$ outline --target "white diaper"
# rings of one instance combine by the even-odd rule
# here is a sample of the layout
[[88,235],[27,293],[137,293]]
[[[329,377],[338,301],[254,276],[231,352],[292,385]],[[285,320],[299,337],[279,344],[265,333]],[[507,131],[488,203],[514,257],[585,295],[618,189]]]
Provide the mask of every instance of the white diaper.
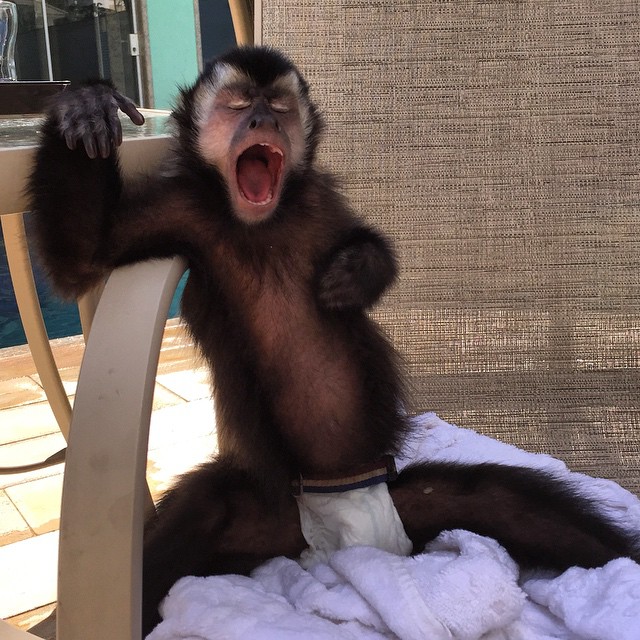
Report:
[[388,490],[388,485],[384,482],[373,486],[328,494],[304,493],[296,498],[298,503],[302,532],[310,547],[301,554],[300,563],[304,568],[308,568],[320,562],[326,562],[330,554],[339,549],[359,545],[371,546],[398,555],[410,555],[412,548],[412,544],[406,533]]

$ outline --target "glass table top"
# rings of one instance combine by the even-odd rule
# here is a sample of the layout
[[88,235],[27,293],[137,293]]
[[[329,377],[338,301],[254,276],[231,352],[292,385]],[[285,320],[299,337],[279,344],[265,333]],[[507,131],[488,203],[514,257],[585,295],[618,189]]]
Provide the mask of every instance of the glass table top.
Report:
[[[38,114],[33,116],[0,116],[0,151],[4,148],[30,147],[37,144],[39,130],[44,118]],[[125,114],[120,114],[124,138],[131,139],[169,135],[169,112],[160,110],[140,109],[141,113],[145,116],[145,124],[141,126],[135,126]]]
[[[43,121],[43,116],[0,116],[0,215],[10,214],[26,210],[28,206],[25,185],[32,168],[33,155],[38,142],[39,130]],[[146,120],[144,125],[139,127],[130,122],[127,116],[120,114],[123,128],[123,144],[120,150],[121,167],[125,173],[144,171],[160,158],[166,149],[170,132],[169,125],[170,119],[168,111],[140,109]]]

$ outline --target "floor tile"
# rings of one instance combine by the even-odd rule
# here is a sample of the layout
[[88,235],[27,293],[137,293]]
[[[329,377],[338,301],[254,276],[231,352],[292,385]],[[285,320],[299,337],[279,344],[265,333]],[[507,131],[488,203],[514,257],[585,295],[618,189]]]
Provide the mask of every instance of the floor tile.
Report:
[[11,500],[4,491],[0,491],[0,546],[14,543],[33,536],[33,532],[30,529],[27,523]]
[[212,400],[206,399],[166,408],[153,412],[151,420],[151,426],[149,442],[149,451],[164,447],[170,448],[192,438],[203,436],[208,437],[211,443],[208,452],[212,451],[216,445],[215,434],[215,419]]
[[160,384],[156,383],[154,390],[152,410],[155,411],[171,406],[180,405],[185,405],[185,400],[180,396],[171,390]]
[[0,349],[0,362],[3,364],[0,367],[0,379],[7,380],[29,375],[35,371],[35,365],[29,349],[27,345],[19,345],[19,346]]
[[56,607],[55,602],[41,607],[36,608],[27,612],[11,617],[7,620],[12,626],[25,631],[30,629],[37,624],[49,616]]
[[[73,366],[58,370],[60,377],[67,396],[72,396],[76,393],[77,382],[80,370],[80,366]],[[39,374],[35,374],[31,377],[41,386],[41,379]]]
[[[50,612],[56,596],[57,532],[51,529],[57,528],[64,463],[27,473],[0,476],[0,616],[19,628],[28,629]],[[207,371],[183,328],[174,321],[165,330],[152,416],[148,476],[154,495],[158,496],[181,474],[208,458],[216,448],[215,421]],[[64,447],[65,443],[43,394],[28,347],[1,351],[0,380],[0,467],[41,461]],[[80,337],[52,341],[52,346],[66,392],[71,397],[75,392],[83,345]]]
[[[27,375],[31,375],[37,372],[28,345],[19,346],[0,349],[0,359],[2,363],[0,370],[0,379],[4,380]],[[84,343],[81,335],[52,340],[50,343],[56,364],[59,369],[79,366],[84,349]]]
[[4,409],[0,413],[0,445],[20,441],[59,431],[58,426],[48,402],[39,403]]
[[[66,443],[61,433],[57,432],[40,437],[0,446],[0,467],[14,466],[42,461],[65,447]],[[62,473],[63,464],[57,464],[36,471],[14,474],[0,474],[0,489],[35,480],[39,478],[46,477]]]
[[188,401],[211,398],[210,374],[206,368],[198,368],[193,370],[186,370],[160,374],[156,377],[158,382],[178,395]]
[[192,469],[199,464],[208,460],[216,450],[215,441],[209,436],[202,436],[186,440],[173,446],[160,448],[149,452],[147,467],[147,481],[155,502],[167,489],[173,485],[177,477]]
[[58,529],[59,523],[63,476],[60,474],[9,487],[5,491],[24,518],[31,529],[38,535]]
[[29,377],[26,376],[8,380],[0,380],[0,410],[46,400],[42,387]]
[[58,532],[52,532],[0,548],[0,618],[4,619],[56,601],[58,541]]

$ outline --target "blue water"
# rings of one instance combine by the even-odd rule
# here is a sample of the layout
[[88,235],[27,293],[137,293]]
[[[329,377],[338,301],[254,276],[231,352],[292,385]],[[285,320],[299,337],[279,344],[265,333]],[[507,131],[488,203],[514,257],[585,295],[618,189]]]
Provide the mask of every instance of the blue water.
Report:
[[[30,250],[37,291],[48,335],[51,339],[77,335],[81,333],[81,328],[77,305],[64,302],[53,293],[36,258]],[[22,326],[9,273],[4,244],[4,241],[0,235],[0,348],[25,344],[26,338]],[[179,301],[186,277],[183,277],[171,306],[169,317],[176,317],[179,313]],[[25,218],[28,235],[28,214]]]

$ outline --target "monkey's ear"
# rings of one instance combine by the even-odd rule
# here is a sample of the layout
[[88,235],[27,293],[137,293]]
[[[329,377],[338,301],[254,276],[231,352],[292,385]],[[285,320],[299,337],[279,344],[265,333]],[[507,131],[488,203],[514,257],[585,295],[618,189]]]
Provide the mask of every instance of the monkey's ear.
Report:
[[194,114],[195,108],[195,95],[197,84],[186,87],[181,87],[178,96],[176,103],[171,115],[172,120],[175,126],[177,137],[183,149],[194,149],[197,139],[198,129]]

